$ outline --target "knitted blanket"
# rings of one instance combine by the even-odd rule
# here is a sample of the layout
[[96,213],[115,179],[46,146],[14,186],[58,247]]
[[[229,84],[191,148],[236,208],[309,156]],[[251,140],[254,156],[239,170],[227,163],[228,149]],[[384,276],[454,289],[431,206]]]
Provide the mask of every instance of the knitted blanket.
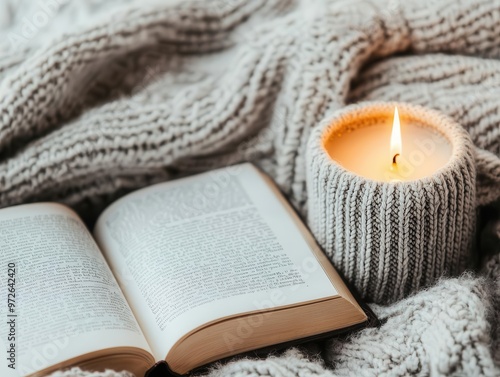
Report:
[[[348,338],[306,345],[260,359],[238,358],[224,364],[215,364],[207,373],[211,376],[397,376],[410,375],[499,376],[500,264],[500,55],[500,1],[412,0],[408,1],[356,0],[347,1],[251,0],[128,1],[0,0],[0,207],[47,199],[71,205],[91,224],[104,206],[132,189],[200,171],[244,161],[253,161],[270,174],[300,213],[307,213],[305,149],[310,130],[329,114],[351,102],[366,100],[399,100],[428,106],[451,116],[469,132],[475,144],[478,175],[477,204],[479,216],[477,262],[465,276],[442,278],[437,284],[389,306],[371,305],[382,321],[381,327],[366,329]],[[96,376],[74,369],[55,376]],[[128,376],[127,372],[108,371],[105,376]]]

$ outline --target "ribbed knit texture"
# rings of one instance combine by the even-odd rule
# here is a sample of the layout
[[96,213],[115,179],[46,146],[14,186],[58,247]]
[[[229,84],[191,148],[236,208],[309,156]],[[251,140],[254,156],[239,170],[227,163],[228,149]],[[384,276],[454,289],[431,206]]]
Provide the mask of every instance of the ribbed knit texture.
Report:
[[[252,160],[264,168],[303,215],[308,211],[305,153],[311,130],[325,118],[348,103],[363,100],[394,100],[419,104],[439,110],[461,124],[474,141],[477,176],[476,204],[483,207],[500,199],[500,94],[500,5],[497,0],[457,1],[411,0],[407,1],[231,0],[207,1],[122,1],[62,2],[50,8],[45,22],[39,12],[42,1],[0,0],[0,207],[32,201],[55,200],[70,204],[91,223],[103,208],[125,192],[155,182],[240,161]],[[312,361],[292,352],[277,359],[234,363],[212,373],[240,375],[349,375],[403,375],[445,370],[458,376],[472,371],[494,376],[490,334],[494,321],[489,320],[494,296],[483,295],[494,277],[452,279],[378,312],[387,321],[381,329],[362,331],[358,347],[353,339],[337,345],[333,359],[330,344],[321,350],[335,364]],[[442,330],[442,338],[426,342],[420,335],[425,327],[438,336]],[[449,313],[454,307],[461,323],[455,327]],[[32,25],[33,33],[25,34],[25,16]],[[417,369],[400,361],[404,359],[416,359]],[[438,318],[444,326],[431,327]],[[443,297],[451,297],[446,306],[441,302]],[[426,297],[425,306],[417,297]]]
[[[419,106],[387,102],[380,102],[351,105],[335,112],[320,123],[312,132],[307,152],[308,223],[317,240],[337,268],[357,289],[364,299],[378,303],[386,303],[398,300],[422,287],[430,285],[443,275],[457,275],[465,270],[470,259],[475,225],[475,170],[473,145],[467,132],[451,119],[436,112]],[[407,122],[423,122],[430,128],[444,131],[444,135],[453,147],[453,154],[445,167],[427,178],[406,182],[379,182],[361,177],[346,170],[326,153],[326,144],[331,135],[350,129],[380,124],[391,117],[396,106],[405,117]]]

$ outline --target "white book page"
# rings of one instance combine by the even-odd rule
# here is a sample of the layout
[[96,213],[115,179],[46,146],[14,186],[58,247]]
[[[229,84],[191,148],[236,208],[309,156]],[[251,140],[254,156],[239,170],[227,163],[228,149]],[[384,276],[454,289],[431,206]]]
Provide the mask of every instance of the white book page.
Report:
[[[7,300],[7,288],[14,288],[13,306],[8,307],[4,301],[0,306],[0,316],[4,325],[0,326],[0,335],[5,347],[11,348],[14,343],[15,355],[15,375],[27,375],[83,354],[113,347],[137,347],[151,352],[145,338],[103,256],[90,234],[76,214],[64,206],[49,203],[11,207],[0,211],[0,266],[1,296]],[[14,285],[7,285],[8,265],[15,269]],[[14,321],[14,338],[9,337],[11,330],[6,321]]]
[[133,193],[111,205],[99,219],[94,232],[95,236],[136,315],[157,360],[164,359],[173,345],[184,335],[203,324],[232,315],[299,303],[334,296],[338,294],[307,244],[290,215],[255,168],[249,163],[149,187]]

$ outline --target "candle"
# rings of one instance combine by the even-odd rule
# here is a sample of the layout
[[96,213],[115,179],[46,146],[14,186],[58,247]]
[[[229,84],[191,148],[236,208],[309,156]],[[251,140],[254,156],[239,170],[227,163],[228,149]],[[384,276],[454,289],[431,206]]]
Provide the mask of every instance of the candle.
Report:
[[452,146],[440,132],[421,121],[408,119],[403,116],[401,123],[397,107],[395,107],[393,119],[374,119],[374,123],[360,122],[362,126],[357,128],[353,127],[337,130],[325,142],[325,148],[330,157],[335,160],[347,170],[355,173],[360,176],[379,181],[407,181],[420,179],[431,175],[441,168],[450,160],[452,153]]
[[436,111],[419,106],[402,103],[369,102],[347,106],[329,115],[311,133],[306,153],[307,214],[309,225],[318,242],[334,265],[365,299],[382,304],[393,302],[435,282],[442,275],[457,275],[465,270],[474,238],[475,210],[475,181],[476,177],[473,144],[467,132],[452,119]]

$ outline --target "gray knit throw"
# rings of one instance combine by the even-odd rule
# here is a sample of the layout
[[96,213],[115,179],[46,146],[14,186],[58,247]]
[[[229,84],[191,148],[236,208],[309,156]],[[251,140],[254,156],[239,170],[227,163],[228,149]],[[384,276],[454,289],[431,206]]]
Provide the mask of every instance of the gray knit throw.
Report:
[[[474,152],[477,172],[476,202],[482,213],[498,213],[500,193],[500,9],[499,0],[458,1],[414,0],[405,1],[231,0],[207,1],[132,1],[0,0],[0,206],[50,199],[70,204],[91,223],[104,206],[129,190],[184,175],[242,161],[253,161],[269,173],[303,216],[308,206],[305,153],[311,129],[347,103],[366,100],[411,102],[433,108],[455,119],[470,135],[476,147]],[[482,270],[459,277],[449,277],[389,306],[372,306],[383,322],[382,327],[363,330],[350,338],[309,345],[269,356],[265,359],[239,359],[211,368],[209,376],[399,376],[410,375],[499,376],[500,222],[488,214],[479,223],[476,258],[481,260]],[[74,369],[57,376],[96,376]],[[103,376],[127,376],[110,371]]]

